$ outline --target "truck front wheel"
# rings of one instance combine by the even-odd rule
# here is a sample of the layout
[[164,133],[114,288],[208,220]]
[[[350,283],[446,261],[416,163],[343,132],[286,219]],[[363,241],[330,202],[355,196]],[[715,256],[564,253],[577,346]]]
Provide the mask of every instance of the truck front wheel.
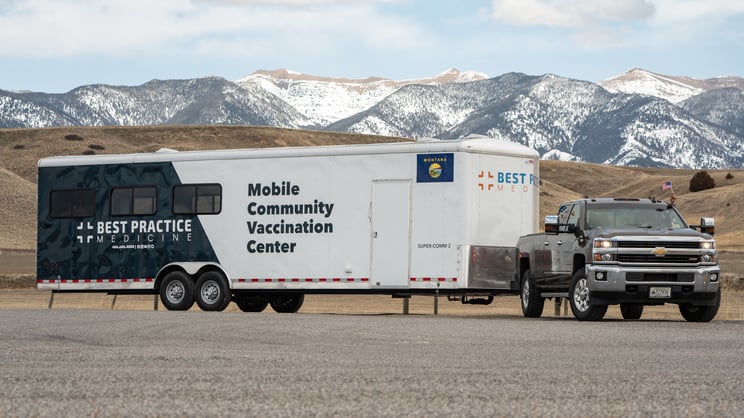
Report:
[[603,318],[607,310],[607,305],[592,305],[590,302],[590,293],[584,269],[579,269],[574,275],[572,279],[572,284],[569,293],[569,299],[574,317],[578,320],[583,321],[597,321]]
[[529,269],[522,274],[520,297],[523,316],[536,318],[541,316],[544,308],[544,300],[540,295],[537,288],[534,285],[534,280]]
[[680,312],[684,319],[689,322],[710,322],[716,315],[720,305],[720,288],[715,295],[715,305],[711,306],[696,306],[685,304],[680,304],[679,307]]
[[644,305],[640,304],[620,304],[620,310],[623,318],[627,320],[637,320],[641,318],[644,309]]

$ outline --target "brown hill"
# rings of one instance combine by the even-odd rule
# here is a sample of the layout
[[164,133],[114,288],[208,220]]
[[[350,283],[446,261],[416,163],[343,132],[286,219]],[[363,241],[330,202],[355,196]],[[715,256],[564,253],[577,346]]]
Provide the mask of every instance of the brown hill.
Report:
[[[174,126],[170,127],[74,127],[43,129],[0,129],[0,241],[0,249],[19,250],[31,250],[35,249],[36,162],[43,157],[57,155],[151,152],[165,147],[180,150],[343,144],[404,141],[400,138],[312,131],[304,131],[264,127]],[[741,231],[739,208],[744,207],[744,170],[709,170],[716,183],[715,189],[694,193],[687,190],[694,170],[647,169],[549,161],[541,161],[541,217],[555,211],[559,202],[584,196],[599,197],[656,197],[667,201],[670,192],[661,190],[661,184],[670,179],[676,187],[677,205],[689,222],[696,223],[701,215],[716,217],[719,248],[731,251],[744,251],[744,245],[738,241]],[[726,179],[728,173],[732,178]]]

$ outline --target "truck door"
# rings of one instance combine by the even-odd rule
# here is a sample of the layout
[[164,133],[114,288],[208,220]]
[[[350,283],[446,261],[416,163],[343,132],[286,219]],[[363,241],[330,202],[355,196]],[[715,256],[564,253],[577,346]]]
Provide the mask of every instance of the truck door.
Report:
[[558,270],[563,278],[571,278],[573,271],[573,258],[576,240],[575,230],[579,227],[579,221],[581,213],[581,203],[575,203],[561,216],[559,216],[559,230],[558,239],[556,242],[556,250],[558,254]]
[[558,214],[558,220],[559,228],[557,234],[545,234],[545,242],[540,254],[538,255],[536,250],[536,265],[546,269],[543,275],[536,274],[538,283],[544,287],[551,287],[564,285],[566,281],[571,279],[571,273],[573,261],[573,244],[575,240],[575,236],[571,224],[577,225],[580,213],[580,204],[570,203],[560,207]]
[[387,180],[383,181],[373,181],[371,211],[371,266],[370,281],[373,286],[386,287],[408,287],[410,275],[409,271],[410,257],[410,219],[411,203],[410,199],[411,187],[410,180]]

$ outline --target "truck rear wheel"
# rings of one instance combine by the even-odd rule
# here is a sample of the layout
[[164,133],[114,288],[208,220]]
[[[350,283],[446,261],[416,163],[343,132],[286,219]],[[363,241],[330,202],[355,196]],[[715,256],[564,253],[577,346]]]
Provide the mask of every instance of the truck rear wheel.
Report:
[[680,312],[684,319],[689,322],[711,322],[716,315],[720,305],[720,288],[715,295],[715,305],[711,306],[696,306],[685,304],[680,304],[679,307]]
[[259,296],[250,295],[242,294],[238,294],[235,298],[236,303],[240,310],[244,312],[262,312],[268,305],[268,300]]
[[520,294],[521,305],[523,314],[526,317],[531,317],[536,318],[541,316],[544,308],[544,299],[539,294],[538,290],[534,285],[534,280],[529,269],[525,271],[522,276]]
[[273,310],[278,313],[295,313],[299,310],[302,305],[304,301],[304,294],[287,294],[285,295],[279,296],[271,300],[270,304]]
[[209,271],[202,274],[197,281],[194,296],[196,302],[201,309],[205,311],[221,311],[225,309],[231,300],[231,296],[227,281],[221,273],[214,271]]
[[173,271],[165,276],[161,283],[159,292],[162,304],[169,310],[186,310],[190,309],[194,302],[193,293],[194,284],[190,277],[181,271]]
[[584,269],[579,269],[574,275],[572,279],[572,284],[569,293],[569,299],[574,317],[578,320],[583,321],[597,321],[603,318],[607,310],[607,305],[592,305],[590,299],[590,293]]
[[644,309],[644,305],[640,304],[620,304],[620,310],[623,318],[627,320],[637,320],[641,318]]

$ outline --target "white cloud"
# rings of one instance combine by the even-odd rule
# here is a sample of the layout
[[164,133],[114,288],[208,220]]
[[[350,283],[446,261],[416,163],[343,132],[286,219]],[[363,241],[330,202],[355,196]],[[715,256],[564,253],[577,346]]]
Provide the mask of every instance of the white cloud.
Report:
[[613,24],[646,20],[654,15],[654,5],[646,0],[625,0],[621,1],[613,0],[494,0],[492,4],[492,15],[496,20],[519,26],[543,26],[578,29],[605,23]]
[[422,31],[416,24],[406,20],[381,14],[376,6],[389,0],[178,0],[161,1],[141,0],[114,1],[102,0],[16,0],[0,10],[0,39],[11,39],[15,41],[0,43],[0,56],[19,56],[44,58],[93,54],[108,55],[121,55],[143,53],[158,54],[172,50],[225,51],[235,48],[240,52],[265,53],[272,50],[292,49],[299,44],[305,47],[314,40],[328,44],[319,48],[356,41],[362,47],[375,47],[406,48],[422,36]]
[[653,0],[656,6],[658,11],[655,23],[662,25],[667,25],[685,23],[719,21],[739,15],[744,15],[744,3],[740,0],[708,0],[704,1],[694,0]]

